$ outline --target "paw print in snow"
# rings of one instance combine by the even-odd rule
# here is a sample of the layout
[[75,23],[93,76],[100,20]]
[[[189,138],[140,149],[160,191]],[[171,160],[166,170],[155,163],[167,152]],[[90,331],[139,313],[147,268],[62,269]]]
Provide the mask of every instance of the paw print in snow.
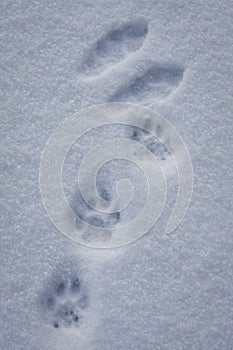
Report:
[[86,294],[83,289],[82,282],[79,277],[74,279],[66,281],[60,281],[50,293],[50,294],[45,297],[45,302],[46,310],[49,315],[50,321],[54,328],[67,327],[77,327],[82,323],[84,309],[86,308],[88,303],[88,299]]
[[[145,146],[156,156],[158,160],[162,161],[166,160],[169,156],[169,152],[168,151],[164,145],[160,140],[164,133],[163,126],[159,124],[158,125],[154,125],[152,119],[150,118],[145,118],[144,125],[146,129],[146,130],[135,126],[131,126],[129,129],[130,131],[130,135],[129,135],[132,140],[142,143]],[[156,135],[157,139],[149,132],[147,130],[153,131]]]

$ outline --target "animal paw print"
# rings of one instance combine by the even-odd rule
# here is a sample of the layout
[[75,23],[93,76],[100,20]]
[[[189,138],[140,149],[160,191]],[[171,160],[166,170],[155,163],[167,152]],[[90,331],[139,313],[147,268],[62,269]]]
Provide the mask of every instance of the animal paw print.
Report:
[[138,50],[142,47],[143,43],[148,32],[148,27],[147,22],[143,19],[139,19],[127,23],[112,30],[97,41],[89,51],[86,56],[83,65],[84,71],[86,75],[94,75],[98,74],[104,70],[108,67],[117,63],[121,61],[126,58],[129,54]]
[[139,128],[138,128],[134,126],[134,127],[131,128],[131,137],[129,137],[133,140],[141,143],[149,149],[156,157],[158,159],[161,161],[165,160],[168,154],[168,152],[166,148],[161,142],[156,139],[148,132],[143,129]]
[[154,100],[163,100],[171,94],[178,86],[182,79],[183,75],[183,70],[179,67],[174,67],[160,66],[155,65],[147,70],[141,75],[136,77],[129,82],[127,86],[121,87],[118,90],[109,100],[111,102],[132,102],[146,104],[150,103]]
[[[89,242],[95,239],[100,239],[104,241],[109,239],[111,236],[111,231],[120,221],[120,212],[117,210],[111,213],[102,213],[98,212],[92,207],[88,205],[82,200],[72,200],[72,207],[74,211],[78,217],[76,221],[77,227],[82,233],[82,237],[85,241]],[[98,227],[105,228],[105,230],[101,232],[101,237],[97,237],[97,231],[94,237],[90,236],[89,230],[87,230],[86,223],[92,226]],[[100,195],[104,200],[109,201],[108,207],[112,207],[110,201],[111,197],[108,191],[104,187],[100,187]],[[97,199],[93,199],[91,204],[94,206],[96,205]],[[76,198],[78,197],[76,194]],[[79,217],[81,220],[80,222]]]
[[73,279],[69,279],[65,281],[60,281],[44,298],[45,309],[49,317],[49,322],[56,328],[78,327],[82,322],[83,317],[83,313],[88,303],[88,299],[86,294],[83,289],[82,282],[79,277]]
[[[143,18],[134,20],[117,27],[106,34],[96,42],[86,55],[83,62],[83,70],[85,75],[90,77],[101,78],[102,73],[106,71],[110,67],[118,66],[116,64],[126,62],[128,57],[132,57],[138,50],[143,48],[143,45],[149,31],[147,21]],[[138,103],[149,105],[155,101],[159,102],[163,101],[177,89],[183,78],[184,69],[180,65],[166,64],[161,64],[153,63],[141,72],[137,74],[128,82],[118,87],[114,93],[107,100],[110,102],[125,102]]]
[[[166,160],[170,159],[170,153],[164,145],[161,140],[165,138],[167,143],[169,143],[168,137],[164,135],[164,126],[160,124],[156,125],[150,116],[144,116],[143,123],[143,129],[135,126],[129,126],[129,132],[128,137],[134,141],[138,142],[142,144],[146,147],[155,155],[158,160],[162,163]],[[156,137],[153,136],[156,135]]]

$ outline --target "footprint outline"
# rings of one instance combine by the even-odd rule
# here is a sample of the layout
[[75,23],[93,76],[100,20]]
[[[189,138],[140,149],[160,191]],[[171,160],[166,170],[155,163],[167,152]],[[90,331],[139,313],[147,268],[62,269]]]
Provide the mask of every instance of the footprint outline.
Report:
[[61,328],[79,327],[81,323],[84,316],[83,313],[87,307],[89,303],[88,296],[87,292],[80,277],[75,276],[74,278],[68,277],[59,279],[56,283],[49,287],[42,297],[42,303],[44,306],[44,311],[50,324],[56,329]]
[[148,33],[148,24],[145,18],[138,18],[133,20],[126,22],[120,25],[115,25],[112,29],[97,40],[86,53],[83,63],[84,74],[87,76],[97,76],[110,67],[111,67],[126,59],[129,55],[134,53],[138,51],[143,45]]
[[132,78],[127,84],[120,87],[112,95],[109,99],[109,102],[133,102],[146,104],[149,101],[163,101],[171,95],[178,87],[182,81],[184,72],[183,68],[177,65],[165,65],[152,64],[149,68],[145,69],[142,73]]

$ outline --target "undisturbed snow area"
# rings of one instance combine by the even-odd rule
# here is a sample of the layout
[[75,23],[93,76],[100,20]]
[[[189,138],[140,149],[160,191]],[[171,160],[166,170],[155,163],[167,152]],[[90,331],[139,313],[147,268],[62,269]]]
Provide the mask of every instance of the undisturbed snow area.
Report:
[[[2,0],[0,5],[1,37],[0,69],[1,73],[1,118],[0,122],[1,142],[1,209],[0,350],[134,350],[233,350],[233,274],[232,155],[233,150],[232,93],[232,32],[233,5],[231,0],[155,0],[114,1],[110,0],[50,0]],[[41,157],[48,138],[63,119],[84,108],[106,102],[129,102],[147,106],[162,114],[180,133],[190,152],[194,174],[194,186],[191,204],[183,222],[172,235],[165,234],[165,227],[174,202],[174,189],[178,185],[172,174],[168,180],[168,202],[160,219],[151,231],[136,242],[117,249],[101,250],[85,247],[74,243],[57,230],[48,217],[42,203],[39,186],[39,169]],[[76,208],[76,171],[82,155],[93,145],[110,137],[127,137],[143,143],[159,157],[167,157],[164,150],[138,131],[118,125],[92,131],[73,147],[64,164],[64,191],[71,205]],[[141,172],[137,169],[130,175],[135,187],[135,201],[121,217],[113,214],[99,221],[90,213],[83,203],[79,206],[83,216],[97,225],[113,225],[130,220],[132,215],[136,215],[145,198],[145,190]],[[114,161],[99,174],[99,188],[104,183],[107,189],[101,196],[114,196],[114,181],[126,175],[127,166],[123,160],[118,164]]]

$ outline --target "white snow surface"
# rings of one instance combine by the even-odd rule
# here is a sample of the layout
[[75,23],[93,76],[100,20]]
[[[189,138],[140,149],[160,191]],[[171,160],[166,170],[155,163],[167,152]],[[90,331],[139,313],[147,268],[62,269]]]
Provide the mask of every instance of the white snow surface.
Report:
[[[233,6],[231,1],[202,0],[139,0],[129,1],[95,0],[62,1],[54,0],[2,0],[0,7],[1,35],[1,118],[0,122],[1,142],[1,207],[0,350],[7,350],[127,350],[229,350],[233,348],[233,271],[232,158],[232,111],[232,26]],[[148,106],[160,113],[170,121],[184,139],[192,159],[194,174],[194,190],[190,207],[184,220],[171,236],[164,233],[174,200],[170,200],[160,220],[150,232],[139,240],[124,247],[111,250],[91,249],[74,243],[64,236],[53,226],[42,204],[39,187],[39,169],[41,156],[49,136],[64,118],[86,107],[113,101],[132,102]],[[74,177],[79,160],[72,151],[67,157],[67,166],[64,170],[64,189],[68,198],[74,198]],[[91,144],[111,136],[122,135],[128,132],[120,127],[115,131],[107,128],[94,132],[79,144],[85,154]],[[144,187],[135,171],[136,204],[122,216],[126,223],[139,210],[144,196]],[[167,192],[173,194],[176,181],[170,178]],[[113,175],[106,177],[100,175],[100,183],[105,178],[111,188]],[[125,164],[118,166],[123,173]],[[109,172],[115,172],[114,164]]]

